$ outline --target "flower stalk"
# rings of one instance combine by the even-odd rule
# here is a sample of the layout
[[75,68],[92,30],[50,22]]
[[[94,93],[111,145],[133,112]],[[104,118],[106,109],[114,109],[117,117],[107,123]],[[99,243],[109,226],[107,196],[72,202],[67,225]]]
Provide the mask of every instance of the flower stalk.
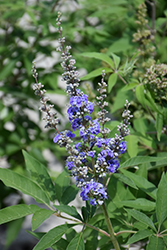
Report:
[[120,249],[117,239],[116,239],[114,231],[109,217],[105,204],[103,202],[102,207],[105,218],[108,229],[109,230],[110,238],[114,246],[115,250],[120,250]]

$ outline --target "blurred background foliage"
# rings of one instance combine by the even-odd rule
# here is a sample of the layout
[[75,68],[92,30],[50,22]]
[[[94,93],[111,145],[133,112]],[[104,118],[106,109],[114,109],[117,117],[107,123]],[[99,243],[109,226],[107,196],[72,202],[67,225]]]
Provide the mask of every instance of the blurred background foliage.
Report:
[[[20,0],[0,0],[0,116],[0,164],[4,167],[9,167],[20,173],[24,172],[24,162],[21,149],[25,149],[47,166],[50,157],[44,157],[43,153],[46,149],[50,152],[64,165],[66,154],[64,150],[57,147],[52,141],[55,131],[44,129],[44,125],[40,123],[41,115],[38,109],[40,105],[38,98],[33,94],[32,85],[34,80],[31,72],[32,62],[35,60],[39,75],[39,81],[44,84],[47,91],[52,97],[55,108],[63,119],[60,128],[68,128],[69,124],[63,114],[66,106],[66,101],[64,88],[60,81],[61,76],[60,55],[55,51],[58,44],[58,34],[56,30],[56,20],[59,9],[63,14],[63,33],[66,38],[66,43],[72,46],[72,54],[76,60],[78,69],[84,69],[84,75],[91,73],[81,79],[92,84],[84,90],[92,97],[96,94],[96,89],[102,69],[106,68],[106,80],[109,84],[108,107],[112,120],[109,125],[112,136],[116,131],[116,126],[121,120],[121,115],[126,98],[131,102],[131,110],[133,114],[131,134],[127,139],[128,143],[128,151],[123,160],[138,155],[158,155],[167,154],[166,130],[167,126],[167,91],[163,88],[163,101],[157,100],[154,91],[150,89],[146,66],[167,63],[167,0],[150,1],[134,0],[96,0],[92,1],[86,0],[70,1],[64,0],[30,0],[26,1]],[[158,183],[161,170],[157,170],[158,166],[149,166],[140,171],[138,175],[146,175],[149,169],[149,177],[153,182]],[[1,182],[0,207],[4,207],[4,199],[12,190],[6,188]],[[113,68],[103,60],[103,55],[109,56],[113,61]],[[57,95],[62,95],[62,103],[57,101]],[[165,72],[162,79],[166,83]],[[139,23],[141,15],[144,21]],[[91,52],[99,53],[94,56]]]

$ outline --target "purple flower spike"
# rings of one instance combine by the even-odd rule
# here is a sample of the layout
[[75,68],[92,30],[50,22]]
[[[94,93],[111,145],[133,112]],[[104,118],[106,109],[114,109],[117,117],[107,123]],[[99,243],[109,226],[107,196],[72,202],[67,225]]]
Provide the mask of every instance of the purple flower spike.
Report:
[[119,145],[119,149],[121,154],[125,153],[127,149],[127,142],[125,141],[121,142]]
[[74,138],[75,136],[75,134],[70,131],[69,131],[66,133],[67,137]]
[[55,144],[56,143],[60,140],[62,135],[61,134],[57,134],[54,138],[53,140]]

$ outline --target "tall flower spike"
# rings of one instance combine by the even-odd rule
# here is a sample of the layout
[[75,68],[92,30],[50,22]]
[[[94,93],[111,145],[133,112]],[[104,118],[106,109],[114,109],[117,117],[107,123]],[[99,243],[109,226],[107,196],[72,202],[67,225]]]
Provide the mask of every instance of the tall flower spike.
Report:
[[33,86],[33,90],[34,90],[36,95],[40,96],[41,107],[39,108],[42,113],[45,113],[45,115],[43,119],[44,121],[45,119],[46,123],[45,127],[48,128],[52,128],[56,129],[56,130],[60,135],[60,133],[57,128],[58,122],[59,124],[59,119],[57,117],[57,113],[51,111],[54,106],[55,105],[47,105],[47,101],[49,101],[49,98],[47,97],[45,97],[46,90],[43,87],[45,86],[38,82],[38,74],[35,65],[35,63],[33,63],[32,69],[34,79],[35,77],[35,82],[36,82]]
[[[58,49],[61,53],[62,61],[61,65],[64,71],[63,78],[67,85],[66,91],[70,98],[70,103],[67,112],[72,129],[74,132],[78,130],[79,137],[75,139],[75,133],[67,130],[60,133],[56,128],[58,132],[53,141],[61,147],[65,147],[69,155],[66,160],[66,166],[76,181],[76,186],[82,190],[80,194],[83,200],[88,200],[92,206],[99,204],[100,205],[108,198],[106,189],[107,183],[108,173],[114,173],[119,166],[119,156],[126,152],[126,143],[123,138],[129,133],[128,126],[130,117],[129,104],[127,101],[125,105],[126,109],[123,114],[123,123],[118,127],[119,135],[115,134],[115,138],[107,138],[110,130],[105,127],[106,122],[110,120],[106,115],[107,113],[105,107],[109,104],[105,101],[107,85],[104,80],[105,74],[106,73],[102,72],[102,79],[98,89],[99,95],[97,98],[97,106],[99,107],[98,118],[93,120],[91,115],[94,110],[94,104],[88,100],[88,95],[84,94],[79,88],[79,83],[78,72],[76,71],[75,62],[70,53],[71,46],[65,46],[65,39],[62,35],[61,18],[60,12],[57,19],[58,31],[60,34],[60,46]],[[33,65],[33,75],[36,81],[33,88],[34,88],[36,94],[40,96],[42,105],[41,110],[46,113],[47,127],[56,127],[58,120],[56,114],[52,114],[50,110],[52,106],[47,107],[46,103],[48,99],[44,97],[45,91],[40,83],[38,83],[35,65]],[[104,176],[106,179],[102,180]]]

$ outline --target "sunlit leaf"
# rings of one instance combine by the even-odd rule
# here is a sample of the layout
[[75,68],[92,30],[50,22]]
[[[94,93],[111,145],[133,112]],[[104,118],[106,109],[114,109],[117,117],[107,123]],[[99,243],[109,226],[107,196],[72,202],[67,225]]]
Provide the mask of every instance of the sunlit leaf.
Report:
[[4,169],[0,168],[0,180],[2,180],[5,185],[16,189],[19,190],[25,194],[29,195],[34,198],[37,202],[39,202],[43,203],[47,205],[50,205],[50,202],[48,197],[44,191],[34,182],[28,178],[19,174],[14,172],[14,171],[8,169]]

